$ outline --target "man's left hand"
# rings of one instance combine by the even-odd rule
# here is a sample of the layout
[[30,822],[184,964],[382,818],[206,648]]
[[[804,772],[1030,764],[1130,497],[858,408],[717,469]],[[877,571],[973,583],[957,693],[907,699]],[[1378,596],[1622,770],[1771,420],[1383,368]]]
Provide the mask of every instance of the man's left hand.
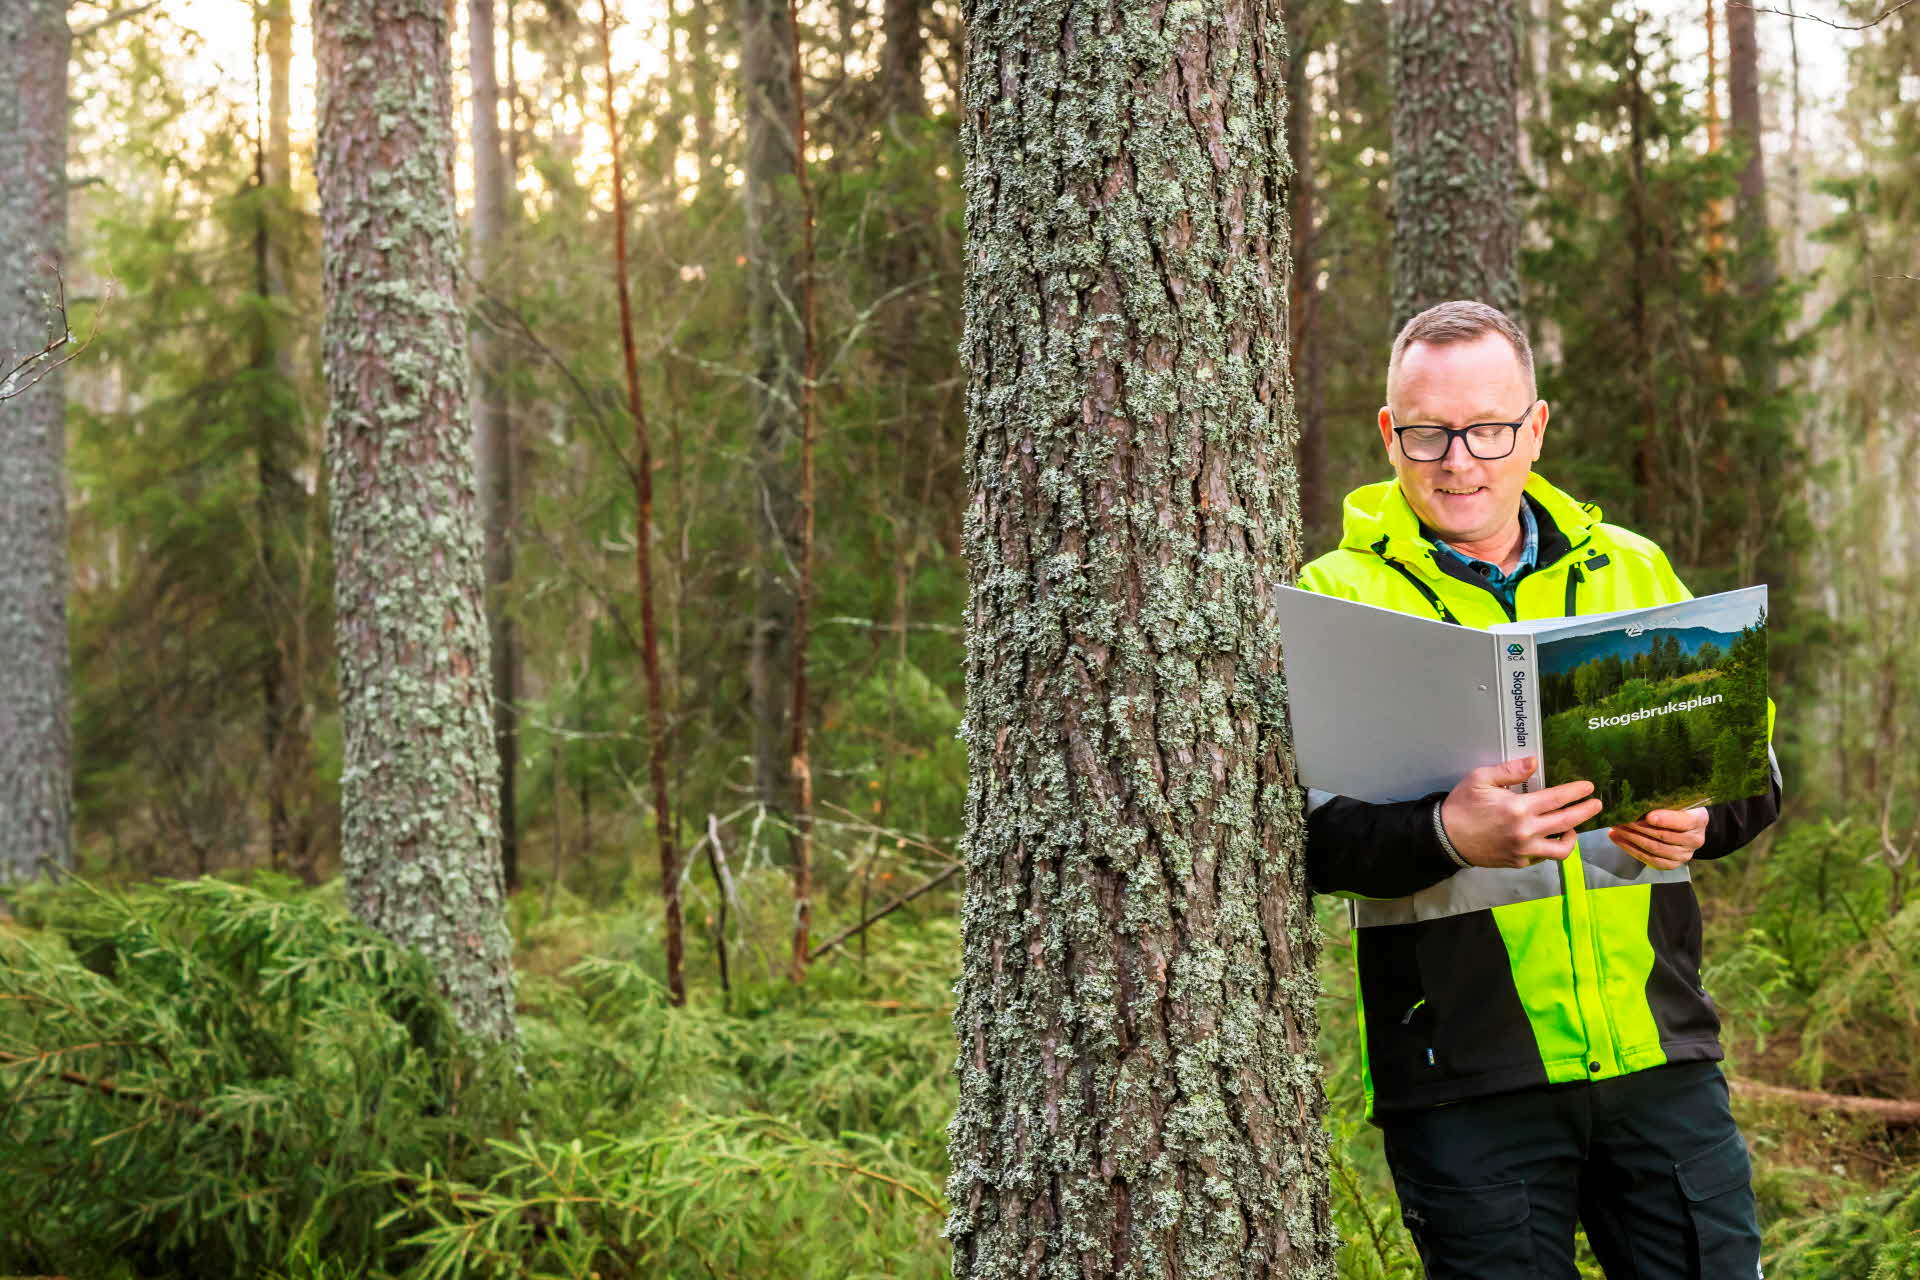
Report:
[[1644,864],[1662,870],[1676,869],[1691,859],[1704,842],[1709,813],[1703,806],[1682,811],[1654,810],[1635,822],[1609,828],[1609,836],[1616,845]]

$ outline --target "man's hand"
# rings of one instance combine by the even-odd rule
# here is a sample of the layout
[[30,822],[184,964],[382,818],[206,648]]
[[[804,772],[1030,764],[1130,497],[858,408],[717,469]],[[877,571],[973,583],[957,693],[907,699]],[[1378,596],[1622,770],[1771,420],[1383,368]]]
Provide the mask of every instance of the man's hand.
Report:
[[1636,822],[1610,828],[1608,834],[1614,843],[1634,858],[1655,869],[1672,870],[1689,861],[1704,842],[1709,813],[1703,806],[1682,811],[1653,810]]
[[1505,789],[1528,780],[1535,768],[1535,758],[1527,757],[1473,770],[1450,792],[1442,804],[1441,819],[1454,846],[1470,864],[1487,867],[1529,867],[1542,858],[1564,860],[1574,849],[1573,829],[1597,815],[1602,807],[1589,781],[1573,781],[1530,794],[1518,794]]

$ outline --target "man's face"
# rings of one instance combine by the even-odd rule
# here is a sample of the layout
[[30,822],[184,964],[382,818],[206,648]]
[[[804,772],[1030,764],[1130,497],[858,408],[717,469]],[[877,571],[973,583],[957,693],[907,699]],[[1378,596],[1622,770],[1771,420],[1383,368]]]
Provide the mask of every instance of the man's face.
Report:
[[[1474,543],[1499,536],[1516,517],[1531,464],[1539,458],[1548,412],[1544,402],[1528,408],[1533,395],[1516,351],[1500,333],[1489,333],[1469,342],[1441,345],[1414,342],[1404,350],[1378,418],[1383,441],[1409,505],[1434,533],[1451,543]],[[1413,461],[1402,456],[1393,427],[1423,425],[1462,428],[1475,423],[1521,420],[1527,418],[1508,457],[1490,461],[1472,457],[1463,438],[1451,438],[1445,458],[1435,461]]]

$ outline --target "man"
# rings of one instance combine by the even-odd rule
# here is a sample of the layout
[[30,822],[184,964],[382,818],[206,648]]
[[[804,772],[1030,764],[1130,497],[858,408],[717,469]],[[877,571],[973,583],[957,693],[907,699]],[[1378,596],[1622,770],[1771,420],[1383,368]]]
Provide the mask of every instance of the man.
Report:
[[[1602,808],[1584,780],[1517,795],[1532,760],[1471,771],[1449,792],[1394,805],[1310,792],[1306,859],[1314,889],[1352,896],[1368,1114],[1382,1129],[1404,1216],[1432,1280],[1573,1276],[1576,1219],[1612,1280],[1747,1280],[1760,1274],[1748,1154],[1729,1112],[1715,1008],[1698,981],[1701,924],[1687,866],[1739,849],[1778,814],[1779,774],[1766,798],[1683,811],[1652,811],[1638,821],[1576,838],[1572,831]],[[1396,478],[1349,494],[1341,546],[1306,567],[1300,586],[1465,626],[1657,605],[1690,598],[1660,549],[1534,475],[1550,411],[1535,391],[1530,345],[1507,315],[1475,302],[1446,302],[1411,319],[1394,342],[1379,430]]]

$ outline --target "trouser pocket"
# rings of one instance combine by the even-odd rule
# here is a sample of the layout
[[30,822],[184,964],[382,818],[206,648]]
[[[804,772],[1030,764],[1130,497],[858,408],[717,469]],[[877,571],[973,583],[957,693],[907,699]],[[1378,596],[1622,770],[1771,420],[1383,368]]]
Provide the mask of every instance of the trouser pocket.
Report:
[[1696,1274],[1702,1280],[1752,1280],[1759,1275],[1760,1238],[1751,1180],[1751,1164],[1744,1140],[1735,1132],[1710,1148],[1675,1164],[1675,1173],[1686,1205],[1695,1256]]
[[1470,1187],[1443,1187],[1396,1177],[1403,1220],[1415,1242],[1429,1280],[1517,1280],[1535,1275],[1530,1206],[1524,1179]]

